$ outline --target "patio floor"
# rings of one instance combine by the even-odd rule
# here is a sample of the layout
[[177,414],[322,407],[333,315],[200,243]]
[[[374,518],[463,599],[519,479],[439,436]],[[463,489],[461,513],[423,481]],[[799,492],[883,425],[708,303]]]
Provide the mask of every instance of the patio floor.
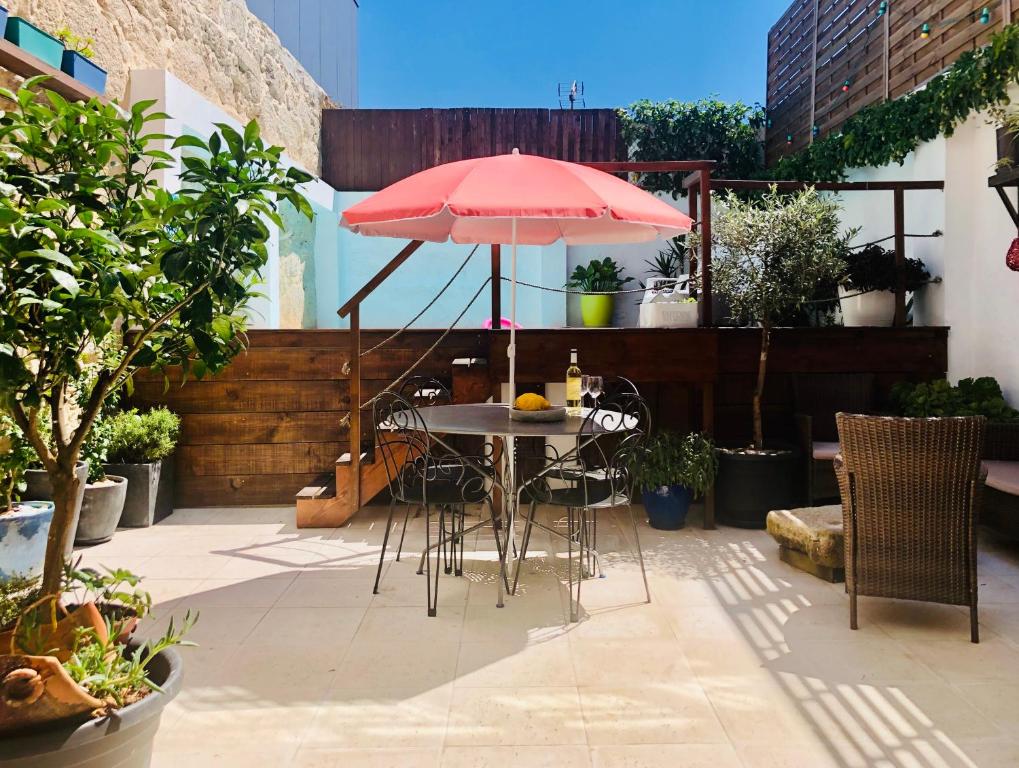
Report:
[[[966,609],[861,598],[861,629],[851,632],[843,586],[826,584],[779,561],[775,545],[764,532],[735,530],[660,532],[641,527],[654,602],[646,606],[636,560],[619,520],[603,516],[598,533],[606,577],[583,582],[581,622],[569,626],[561,560],[548,556],[549,537],[537,531],[519,595],[497,610],[494,547],[489,530],[469,541],[465,577],[440,576],[438,618],[425,617],[425,586],[413,555],[388,564],[378,597],[370,593],[386,509],[370,508],[341,530],[296,531],[291,508],[180,510],[153,529],[119,531],[111,543],[85,550],[86,563],[126,566],[145,576],[161,619],[190,607],[202,612],[192,637],[201,647],[185,650],[185,689],[163,715],[153,768],[383,766],[637,767],[1012,766],[1019,764],[1019,547],[984,541],[980,563],[982,644],[969,644]],[[405,551],[421,550],[423,525],[413,521]]]

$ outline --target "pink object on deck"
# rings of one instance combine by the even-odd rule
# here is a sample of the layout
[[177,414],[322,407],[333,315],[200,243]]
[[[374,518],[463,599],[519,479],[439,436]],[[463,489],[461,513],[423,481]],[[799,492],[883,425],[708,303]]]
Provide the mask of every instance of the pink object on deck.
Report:
[[[514,326],[518,331],[524,327],[521,324],[517,323],[514,324],[509,318],[501,317],[500,320],[500,327],[503,329],[508,329]],[[491,331],[493,324],[492,318],[487,318],[483,324],[483,328]]]

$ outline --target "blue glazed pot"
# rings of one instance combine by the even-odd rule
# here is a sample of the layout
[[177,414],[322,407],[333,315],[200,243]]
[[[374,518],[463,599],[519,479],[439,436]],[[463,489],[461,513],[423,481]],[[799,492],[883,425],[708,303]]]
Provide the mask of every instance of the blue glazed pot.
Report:
[[685,526],[687,516],[692,499],[692,493],[689,488],[679,485],[661,486],[656,489],[643,489],[642,498],[649,523],[653,528],[661,530],[678,530]]
[[50,501],[23,501],[15,504],[13,511],[0,514],[0,582],[9,580],[15,576],[34,578],[42,574],[49,532],[54,512],[54,503]]
[[107,72],[76,51],[70,50],[64,50],[62,60],[61,70],[101,95],[105,95]]

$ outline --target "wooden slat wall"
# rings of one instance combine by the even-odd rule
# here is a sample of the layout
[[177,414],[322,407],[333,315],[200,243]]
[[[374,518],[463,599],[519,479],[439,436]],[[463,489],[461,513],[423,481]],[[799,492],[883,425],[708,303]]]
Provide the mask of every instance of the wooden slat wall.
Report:
[[[769,165],[788,153],[800,151],[811,142],[815,125],[822,136],[837,130],[844,121],[864,107],[884,99],[886,87],[885,48],[888,44],[887,90],[891,99],[908,93],[950,65],[964,52],[985,45],[996,30],[1000,30],[1010,10],[1012,19],[1019,19],[1019,0],[1002,0],[998,3],[987,3],[982,0],[889,0],[887,17],[878,16],[879,0],[795,0],[769,32],[768,55],[766,155]],[[980,24],[978,16],[985,5],[991,10],[990,24]],[[931,24],[930,38],[921,40],[920,29],[924,22]],[[849,91],[843,91],[843,84],[849,80]]]
[[[165,389],[162,380],[150,375],[139,376],[131,403],[141,407],[164,404],[182,415],[183,435],[176,456],[176,506],[292,504],[295,492],[332,468],[336,459],[349,449],[349,435],[340,422],[350,409],[348,379],[344,373],[349,339],[347,330],[251,331],[249,350],[218,376]],[[657,424],[677,429],[700,429],[702,385],[714,385],[716,429],[719,439],[738,442],[747,439],[750,422],[749,406],[759,347],[759,331],[721,328],[680,330],[600,329],[527,330],[519,333],[520,379],[524,384],[558,380],[565,369],[570,348],[578,348],[583,369],[605,375],[623,375],[635,380],[652,404]],[[770,359],[766,412],[774,436],[783,436],[791,426],[792,378],[813,373],[874,372],[886,390],[895,380],[942,377],[947,369],[947,328],[895,328],[879,329],[806,328],[777,330]],[[507,332],[454,331],[418,371],[448,381],[453,360],[460,357],[487,357],[494,380],[505,380]],[[438,331],[410,331],[385,349],[363,358],[364,399],[386,386],[437,339]],[[374,331],[361,334],[365,350],[382,340],[388,332]]]
[[517,147],[521,152],[574,161],[609,161],[625,159],[626,154],[620,137],[618,117],[612,109],[573,110],[464,108],[403,110],[398,109],[324,110],[322,127],[323,179],[336,189],[346,191],[368,191],[377,190],[411,174],[447,162],[510,152]]
[[[348,378],[342,371],[348,361],[349,335],[347,331],[255,331],[249,332],[250,348],[216,377],[165,387],[162,379],[151,375],[139,376],[131,403],[141,407],[164,403],[182,416],[182,440],[176,454],[176,506],[206,506],[292,503],[295,492],[332,468],[337,458],[349,450],[349,432],[340,424],[350,409]],[[364,399],[387,385],[437,339],[438,331],[410,331],[382,351],[363,358]],[[485,356],[487,348],[481,331],[455,331],[418,372],[448,379],[453,358]],[[364,350],[384,339],[386,332],[363,332]]]

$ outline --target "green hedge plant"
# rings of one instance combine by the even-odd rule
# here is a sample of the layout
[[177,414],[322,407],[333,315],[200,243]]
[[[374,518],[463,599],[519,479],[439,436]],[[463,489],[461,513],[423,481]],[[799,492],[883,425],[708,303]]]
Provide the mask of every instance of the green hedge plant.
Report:
[[713,485],[718,465],[717,452],[710,438],[700,433],[691,433],[683,436],[671,431],[663,431],[650,436],[643,451],[634,457],[631,468],[634,485],[640,491],[657,489],[666,486],[680,485],[690,489],[694,498],[700,497]]
[[108,451],[107,462],[113,464],[138,464],[158,462],[172,454],[179,438],[181,424],[179,416],[165,407],[159,407],[143,412],[133,409],[119,413],[111,418],[111,436]]
[[[899,271],[895,262],[895,252],[874,244],[861,249],[849,251],[846,256],[846,267],[839,281],[845,288],[857,292],[884,291],[896,291],[898,283]],[[929,282],[931,277],[922,260],[916,258],[906,257],[903,272],[905,290],[910,292],[917,291]]]
[[973,416],[983,416],[993,422],[1019,422],[1019,412],[1007,404],[998,381],[992,377],[963,378],[954,386],[944,379],[918,383],[900,382],[891,389],[891,402],[899,415],[911,417]]

